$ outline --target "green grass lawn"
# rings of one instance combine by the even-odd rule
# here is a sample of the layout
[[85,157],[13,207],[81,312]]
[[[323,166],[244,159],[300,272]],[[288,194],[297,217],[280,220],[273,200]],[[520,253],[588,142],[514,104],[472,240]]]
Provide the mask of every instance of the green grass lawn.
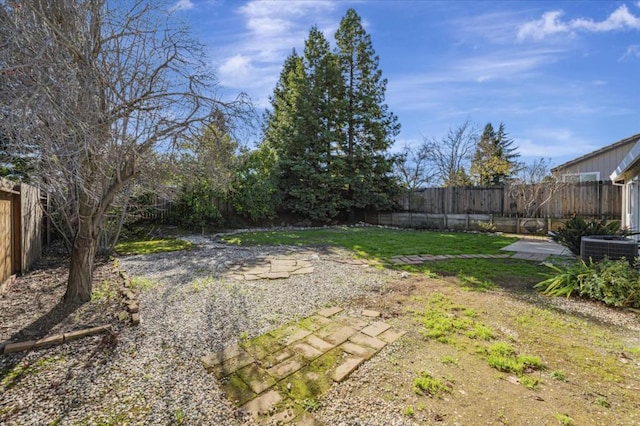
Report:
[[158,238],[154,239],[144,240],[125,241],[117,243],[114,250],[120,255],[148,254],[161,252],[165,252],[189,249],[194,245],[189,242],[175,238]]
[[[267,231],[243,233],[226,237],[225,241],[232,244],[249,245],[339,246],[353,251],[357,257],[378,260],[384,260],[397,255],[442,254],[505,254],[500,249],[514,242],[518,238],[483,234],[406,230],[366,227],[361,228],[337,227],[322,229],[287,231]],[[472,290],[485,290],[496,286],[519,287],[529,287],[543,279],[544,268],[535,263],[512,259],[451,259],[430,262],[420,265],[403,265],[396,268],[416,273],[422,273],[429,276],[457,276],[463,285]]]
[[419,265],[403,265],[398,268],[415,273],[423,273],[429,276],[457,276],[465,288],[472,290],[481,291],[496,287],[526,288],[530,289],[536,283],[544,279],[546,271],[545,267],[537,263],[515,259],[452,259],[440,261],[434,261]]
[[367,227],[337,227],[335,228],[289,231],[273,231],[251,232],[233,235],[225,238],[228,243],[243,245],[297,245],[302,246],[327,245],[343,247],[351,250],[359,257],[373,259],[385,259],[396,255],[441,254],[499,254],[501,248],[515,242],[518,238],[483,234],[435,232],[431,231],[402,230]]

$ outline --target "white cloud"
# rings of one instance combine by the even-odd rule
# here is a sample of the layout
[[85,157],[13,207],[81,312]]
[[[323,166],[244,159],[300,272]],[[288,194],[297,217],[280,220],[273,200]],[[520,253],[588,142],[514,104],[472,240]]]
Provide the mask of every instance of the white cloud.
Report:
[[450,30],[454,31],[456,39],[455,46],[469,45],[476,46],[482,38],[493,43],[504,44],[511,44],[516,35],[515,32],[516,23],[522,21],[522,12],[518,11],[508,11],[491,11],[478,15],[462,16],[458,16],[447,21],[446,25]]
[[640,30],[640,18],[637,17],[630,13],[626,5],[622,5],[611,14],[606,20],[599,22],[594,22],[593,20],[580,18],[572,21],[572,28],[581,29],[594,32],[604,32],[616,30],[631,29]]
[[468,81],[484,82],[490,80],[500,80],[527,77],[527,73],[531,72],[543,64],[554,60],[555,50],[538,50],[522,52],[516,52],[510,49],[491,54],[468,58],[463,59],[453,67],[454,74],[450,77]]
[[226,59],[219,67],[220,77],[223,81],[227,81],[235,79],[244,79],[252,74],[252,68],[251,59],[245,56],[239,54]]
[[560,33],[569,32],[570,30],[568,25],[560,21],[560,17],[563,15],[563,11],[550,11],[543,14],[541,19],[523,24],[519,29],[517,37],[520,39],[532,38],[538,40],[550,35]]
[[[335,3],[327,1],[303,1],[271,2],[255,0],[241,7],[238,11],[246,21],[248,32],[246,40],[242,48],[248,54],[258,54],[262,59],[283,61],[294,46],[301,46],[312,25],[322,26],[326,21],[325,14],[335,9]],[[330,34],[325,35],[330,38]]]
[[636,57],[640,58],[640,45],[632,45],[627,48],[627,49],[625,53],[622,58],[623,59],[631,58],[632,57]]
[[561,33],[565,33],[572,34],[577,31],[600,32],[607,32],[617,30],[640,30],[640,18],[632,14],[629,10],[626,5],[622,5],[613,12],[603,21],[595,21],[589,18],[579,18],[568,21],[562,21],[563,12],[558,10],[545,12],[540,19],[528,22],[520,26],[518,32],[518,39],[522,40],[529,38],[536,40],[540,40],[548,36]]
[[542,158],[548,157],[552,155],[557,158],[560,157],[577,157],[599,148],[596,144],[574,133],[572,130],[563,128],[542,128],[534,131],[525,138],[515,138],[514,143],[518,147],[518,151],[523,157]]
[[190,0],[178,0],[170,10],[172,12],[182,10],[188,10],[193,8],[194,6],[193,2]]
[[304,42],[312,25],[317,25],[330,41],[339,20],[331,15],[338,5],[333,1],[318,0],[294,1],[269,1],[253,0],[236,9],[236,13],[240,18],[244,29],[235,40],[225,43],[224,49],[219,51],[221,59],[215,64],[222,86],[244,90],[251,88],[254,95],[254,103],[263,107],[268,105],[268,97],[276,83],[284,61],[295,47],[300,54]]
[[[397,75],[389,79],[389,90],[394,95],[413,99],[420,96],[436,87],[450,84],[455,85],[494,82],[519,81],[525,80],[537,73],[539,68],[545,64],[555,61],[558,54],[562,53],[562,49],[553,47],[545,47],[532,49],[498,49],[486,54],[479,54],[441,63],[440,69],[426,73]],[[464,90],[467,94],[474,86],[465,86]],[[450,90],[457,91],[454,85]]]

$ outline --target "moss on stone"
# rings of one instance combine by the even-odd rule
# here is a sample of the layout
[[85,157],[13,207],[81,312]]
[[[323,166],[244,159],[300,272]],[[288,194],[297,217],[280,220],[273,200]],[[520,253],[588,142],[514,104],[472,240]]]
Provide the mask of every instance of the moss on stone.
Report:
[[298,326],[307,330],[314,332],[332,323],[330,319],[325,318],[318,315],[313,315],[313,316],[305,318],[298,322]]
[[284,347],[277,338],[269,334],[265,334],[241,343],[241,346],[256,359],[261,360],[269,355],[279,351]]
[[223,383],[223,387],[229,399],[237,405],[239,406],[249,401],[257,396],[250,388],[242,379],[238,373],[234,373]]
[[299,328],[296,322],[292,322],[280,327],[267,333],[269,335],[273,337],[278,340],[282,340],[293,333]]

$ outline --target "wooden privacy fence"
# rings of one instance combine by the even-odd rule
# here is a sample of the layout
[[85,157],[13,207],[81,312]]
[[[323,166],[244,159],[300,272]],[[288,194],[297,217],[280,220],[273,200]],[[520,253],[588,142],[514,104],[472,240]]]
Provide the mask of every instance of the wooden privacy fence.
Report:
[[429,188],[402,195],[399,202],[404,212],[385,213],[381,212],[367,212],[365,221],[373,224],[404,227],[440,229],[488,230],[524,234],[545,234],[558,229],[573,215],[592,217],[605,217],[616,220],[621,219],[622,209],[622,188],[607,181],[564,184],[549,184],[497,187],[459,187]]
[[0,286],[14,274],[26,272],[40,256],[42,251],[42,232],[43,212],[40,200],[40,192],[37,188],[24,184],[19,184],[0,178]]
[[379,212],[367,212],[365,218],[366,223],[378,225],[411,228],[439,229],[450,230],[489,231],[523,234],[545,235],[550,231],[556,231],[565,224],[568,218],[539,218],[507,217],[495,216],[487,214],[435,214],[404,212],[383,213]]
[[430,214],[487,214],[495,216],[516,217],[540,217],[563,218],[576,214],[582,216],[603,216],[617,219],[621,217],[622,209],[622,188],[606,181],[604,182],[588,182],[572,184],[546,184],[521,186],[487,187],[458,187],[428,188],[401,195],[400,202],[402,209],[406,211]]

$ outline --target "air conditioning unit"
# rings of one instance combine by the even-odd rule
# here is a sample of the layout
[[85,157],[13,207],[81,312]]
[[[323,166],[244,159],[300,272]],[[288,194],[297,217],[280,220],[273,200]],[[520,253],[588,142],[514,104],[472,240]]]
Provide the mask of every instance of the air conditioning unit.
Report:
[[634,240],[618,236],[586,236],[581,238],[581,258],[585,261],[589,261],[590,257],[594,262],[602,260],[605,256],[612,260],[616,260],[623,257],[632,262],[638,255],[638,242]]

